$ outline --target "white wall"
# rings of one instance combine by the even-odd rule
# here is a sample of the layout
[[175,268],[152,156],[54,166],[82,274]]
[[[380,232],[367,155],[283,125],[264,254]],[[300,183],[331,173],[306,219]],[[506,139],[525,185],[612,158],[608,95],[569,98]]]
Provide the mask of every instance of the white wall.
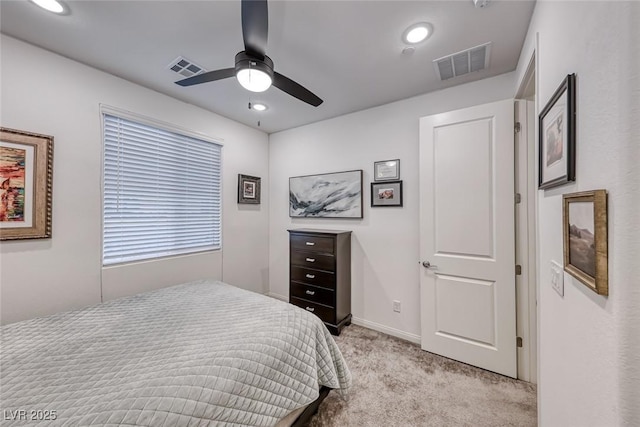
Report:
[[[1,320],[2,324],[101,302],[101,292],[107,299],[204,277],[221,278],[230,283],[259,292],[267,292],[268,242],[268,135],[230,120],[6,36],[1,35],[1,126],[54,136],[53,203],[53,237],[47,240],[5,241],[0,247],[0,278]],[[99,106],[103,103],[223,140],[223,251],[212,252],[138,264],[123,268],[101,269],[101,157],[102,149]],[[263,180],[262,205],[245,210],[236,204],[237,173],[261,176]]]
[[[639,129],[640,65],[638,54],[640,2],[547,2],[537,2],[519,65],[517,74],[522,76],[538,39],[537,64],[537,101],[539,112],[568,73],[577,73],[577,170],[575,183],[538,193],[539,235],[539,382],[538,389],[539,424],[543,426],[609,426],[640,425],[640,288],[639,283],[640,247],[640,133]],[[564,297],[559,296],[550,286],[550,260],[562,263],[562,194],[603,188],[609,191],[609,297],[598,296],[568,274],[564,274],[565,286]]]
[[[419,117],[513,97],[514,72],[488,79],[424,95],[270,135],[270,243],[269,282],[271,294],[288,299],[288,228],[308,228],[352,229],[352,313],[356,322],[415,341],[419,340],[420,330],[419,291],[419,206],[418,177]],[[362,169],[364,173],[363,186],[364,218],[360,220],[318,219],[293,219],[288,216],[288,178],[293,176],[349,170]],[[387,159],[400,159],[404,206],[400,208],[370,208],[370,183],[373,179],[373,162]],[[392,300],[399,300],[402,305],[402,313],[393,313]]]

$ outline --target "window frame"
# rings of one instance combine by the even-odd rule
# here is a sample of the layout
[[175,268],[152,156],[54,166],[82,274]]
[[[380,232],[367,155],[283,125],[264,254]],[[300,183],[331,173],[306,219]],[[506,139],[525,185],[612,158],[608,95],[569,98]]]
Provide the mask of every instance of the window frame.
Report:
[[[101,256],[100,260],[102,268],[109,268],[124,265],[145,262],[151,262],[159,260],[205,253],[223,251],[223,219],[224,160],[224,142],[222,138],[214,137],[167,122],[159,120],[119,108],[99,103],[100,122],[101,166],[100,196],[101,216],[101,229],[100,252]],[[220,168],[219,172],[220,192],[220,215],[219,246],[212,248],[179,250],[174,253],[136,259],[125,260],[105,263],[104,256],[105,228],[105,162],[106,158],[105,129],[105,115],[114,116],[126,120],[132,121],[142,125],[148,126],[217,145],[220,147]]]

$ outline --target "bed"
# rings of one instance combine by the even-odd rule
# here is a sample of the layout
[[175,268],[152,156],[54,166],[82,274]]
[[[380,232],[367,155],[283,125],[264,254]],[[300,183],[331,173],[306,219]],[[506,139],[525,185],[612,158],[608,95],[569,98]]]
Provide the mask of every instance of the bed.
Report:
[[237,426],[269,426],[290,424],[309,406],[333,388],[345,396],[351,384],[351,375],[340,352],[328,331],[318,317],[290,304],[215,281],[199,281],[120,299],[77,310],[3,326],[0,345],[0,406],[2,410],[2,425],[117,425],[170,426],[212,425]]

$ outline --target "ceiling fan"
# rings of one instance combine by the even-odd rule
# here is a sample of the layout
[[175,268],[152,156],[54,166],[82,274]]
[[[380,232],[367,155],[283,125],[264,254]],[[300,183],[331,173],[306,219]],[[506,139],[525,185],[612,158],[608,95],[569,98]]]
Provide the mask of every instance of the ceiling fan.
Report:
[[272,85],[292,96],[315,107],[319,106],[324,101],[310,91],[294,81],[274,70],[273,61],[265,54],[268,37],[268,13],[267,0],[242,0],[241,5],[242,28],[245,50],[235,55],[235,67],[206,72],[175,82],[181,86],[189,86],[223,79],[235,76],[245,89],[255,92],[262,92],[266,90]]

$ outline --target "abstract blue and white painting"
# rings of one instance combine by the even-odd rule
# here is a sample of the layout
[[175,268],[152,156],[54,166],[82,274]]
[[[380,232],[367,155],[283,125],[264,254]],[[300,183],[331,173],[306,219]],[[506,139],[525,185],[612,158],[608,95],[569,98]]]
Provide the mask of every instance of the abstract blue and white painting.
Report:
[[290,217],[322,217],[345,218],[362,218],[362,170],[350,171],[307,176],[293,177],[289,178],[289,209]]

